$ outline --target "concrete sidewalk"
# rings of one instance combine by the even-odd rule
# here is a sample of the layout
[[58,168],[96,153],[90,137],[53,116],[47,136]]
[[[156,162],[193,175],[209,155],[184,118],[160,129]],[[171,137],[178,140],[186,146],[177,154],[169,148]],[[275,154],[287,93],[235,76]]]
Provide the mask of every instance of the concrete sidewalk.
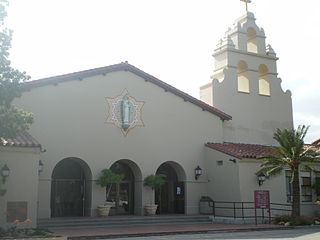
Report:
[[170,234],[197,233],[203,233],[219,231],[237,231],[266,230],[283,229],[287,229],[291,227],[287,227],[276,225],[263,224],[259,225],[243,224],[239,225],[233,224],[200,223],[198,224],[170,224],[148,225],[141,225],[119,226],[105,227],[83,228],[71,228],[59,229],[51,230],[55,233],[62,236],[66,236],[72,239],[83,239],[106,238],[118,237],[137,236],[155,235]]

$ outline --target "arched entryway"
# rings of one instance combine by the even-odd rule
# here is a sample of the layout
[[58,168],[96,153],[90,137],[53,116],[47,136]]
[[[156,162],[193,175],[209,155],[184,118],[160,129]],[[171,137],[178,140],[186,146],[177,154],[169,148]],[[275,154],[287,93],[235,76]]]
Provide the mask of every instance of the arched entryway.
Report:
[[[110,168],[114,173],[121,174],[124,176],[123,180],[119,183],[112,184],[111,190],[108,197],[107,201],[112,203],[113,206],[110,211],[110,215],[141,215],[141,185],[141,181],[142,175],[140,169],[137,164],[130,160],[122,159],[124,160],[119,160],[112,164]],[[108,191],[108,188],[105,190]]]
[[169,161],[161,164],[157,170],[156,174],[162,174],[166,175],[166,182],[160,189],[155,192],[155,201],[157,205],[158,203],[158,208],[157,213],[162,214],[185,214],[185,182],[186,176],[184,171],[182,167],[177,163]]
[[71,217],[90,216],[91,202],[91,183],[90,181],[92,178],[91,172],[88,165],[82,160],[78,158],[67,158],[60,161],[55,167],[52,174],[51,191],[51,217]]

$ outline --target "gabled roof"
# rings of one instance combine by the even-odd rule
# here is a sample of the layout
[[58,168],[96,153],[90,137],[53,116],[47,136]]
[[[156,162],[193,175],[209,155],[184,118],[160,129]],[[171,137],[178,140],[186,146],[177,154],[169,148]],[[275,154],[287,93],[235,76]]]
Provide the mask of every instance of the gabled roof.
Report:
[[261,145],[250,144],[234,143],[206,143],[205,146],[218,151],[229,155],[240,159],[243,158],[258,158],[264,155],[268,155],[272,154],[271,150],[271,146]]
[[119,71],[128,71],[137,75],[145,79],[145,81],[150,82],[162,88],[166,91],[168,91],[184,99],[184,101],[188,101],[202,108],[202,110],[207,111],[217,116],[222,120],[231,120],[232,118],[231,116],[205,103],[174,87],[166,83],[143,71],[125,62],[125,63],[116,64],[104,67],[87,70],[68,74],[46,78],[43,79],[26,82],[26,85],[33,87],[39,87],[52,84],[57,84],[63,82],[77,79],[81,79],[92,76],[102,74]]
[[0,146],[7,147],[30,147],[34,148],[37,147],[41,148],[41,144],[28,133],[26,131],[25,133],[19,134],[17,137],[13,138],[8,138],[0,137]]

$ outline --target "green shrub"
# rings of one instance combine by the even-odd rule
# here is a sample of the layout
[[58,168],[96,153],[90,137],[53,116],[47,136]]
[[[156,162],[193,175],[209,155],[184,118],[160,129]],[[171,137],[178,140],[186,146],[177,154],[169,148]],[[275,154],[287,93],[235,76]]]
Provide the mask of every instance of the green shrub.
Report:
[[0,238],[5,236],[5,232],[7,232],[2,228],[0,226]]
[[38,228],[17,228],[17,226],[15,225],[6,229],[0,228],[0,239],[16,238],[33,237],[46,237],[53,236],[52,232],[46,229]]
[[162,174],[156,174],[154,175],[152,174],[148,176],[144,179],[144,186],[146,186],[152,188],[154,190],[160,189],[160,187],[164,184],[165,184],[166,175]]
[[291,224],[289,225],[292,226],[296,226],[311,225],[315,223],[313,222],[317,219],[315,217],[311,216],[301,216],[297,217],[287,216],[278,216],[274,218],[273,223],[275,224],[279,224],[283,225],[287,223]]

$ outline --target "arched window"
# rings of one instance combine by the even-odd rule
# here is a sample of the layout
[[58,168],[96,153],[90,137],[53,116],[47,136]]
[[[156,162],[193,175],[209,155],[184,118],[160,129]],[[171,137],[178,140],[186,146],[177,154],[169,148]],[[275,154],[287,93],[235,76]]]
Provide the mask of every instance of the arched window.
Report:
[[251,27],[247,29],[247,51],[250,52],[256,53],[258,52],[257,43],[256,31]]
[[248,67],[245,61],[240,61],[237,66],[237,73],[238,87],[238,91],[241,92],[249,93],[250,92],[248,76]]
[[268,77],[268,69],[265,64],[261,64],[259,67],[258,72],[259,70],[259,94],[264,95],[270,96],[270,85]]

